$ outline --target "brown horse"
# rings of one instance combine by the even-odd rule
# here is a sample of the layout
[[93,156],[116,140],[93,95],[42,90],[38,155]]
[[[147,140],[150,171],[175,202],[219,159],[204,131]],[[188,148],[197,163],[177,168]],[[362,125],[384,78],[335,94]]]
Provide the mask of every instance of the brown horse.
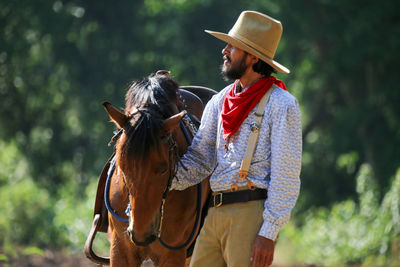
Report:
[[[140,266],[144,260],[151,259],[156,266],[184,266],[185,262],[187,249],[193,241],[193,232],[197,233],[200,227],[196,220],[198,196],[198,187],[194,186],[182,191],[169,190],[180,157],[187,150],[188,142],[185,137],[184,127],[180,127],[182,118],[186,116],[185,105],[178,97],[178,85],[166,75],[153,75],[133,84],[126,95],[126,104],[125,113],[121,112],[108,103],[103,103],[111,119],[121,131],[116,146],[115,161],[109,187],[110,204],[112,211],[109,215],[109,229],[111,234],[110,261],[111,266]],[[209,190],[208,179],[201,184],[201,208],[205,204]],[[190,111],[197,117],[201,119],[202,111],[202,105],[194,104]],[[117,217],[126,218],[125,213],[129,202],[130,208],[128,212],[129,223],[117,219]]]

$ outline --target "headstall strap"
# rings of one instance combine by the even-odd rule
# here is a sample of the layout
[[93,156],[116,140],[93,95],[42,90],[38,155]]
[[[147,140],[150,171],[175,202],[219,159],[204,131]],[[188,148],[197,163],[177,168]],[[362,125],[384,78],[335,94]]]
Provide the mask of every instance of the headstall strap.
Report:
[[190,131],[193,137],[194,136],[195,136],[198,130],[198,129],[194,123],[191,117],[191,114],[187,113],[186,113],[184,117],[183,116],[182,120],[187,127]]
[[114,131],[114,134],[110,141],[109,140],[108,146],[109,146],[113,145],[111,144],[117,141],[124,130],[123,128],[119,129],[118,131]]
[[164,208],[166,200],[168,193],[169,193],[173,178],[175,177],[176,171],[176,167],[173,160],[173,158],[174,154],[176,158],[179,158],[177,144],[170,134],[168,136],[168,144],[170,145],[169,152],[169,163],[170,173],[167,185],[163,193],[161,206],[160,207],[160,212],[161,216],[159,226],[158,232],[157,234],[158,238],[160,238],[162,229],[164,214]]

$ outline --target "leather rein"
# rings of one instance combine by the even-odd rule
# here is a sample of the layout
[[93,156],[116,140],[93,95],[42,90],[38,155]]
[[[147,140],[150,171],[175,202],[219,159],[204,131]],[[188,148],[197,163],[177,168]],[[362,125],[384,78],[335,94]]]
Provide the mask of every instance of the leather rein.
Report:
[[[200,221],[201,214],[202,192],[202,188],[201,184],[197,184],[197,208],[195,224],[189,237],[184,243],[178,246],[171,246],[167,244],[161,239],[161,235],[163,222],[165,201],[170,190],[171,185],[176,173],[176,161],[180,160],[177,143],[173,138],[171,134],[168,134],[162,138],[162,142],[168,142],[169,146],[169,155],[170,173],[167,185],[163,193],[162,200],[160,206],[160,211],[161,217],[156,238],[163,246],[171,250],[178,250],[183,248],[190,244],[194,237]],[[116,157],[114,156],[107,174],[107,176],[104,193],[105,206],[112,216],[123,223],[129,223],[130,216],[130,205],[128,202],[128,206],[125,212],[128,217],[128,219],[121,218],[111,206],[109,195],[111,179],[115,170],[116,162]],[[186,127],[188,127],[191,131],[193,137],[195,133],[195,126],[189,113],[187,113],[180,122],[180,127],[189,146],[191,145],[191,139]],[[132,238],[135,243],[140,246],[145,246],[154,241],[154,239],[142,242],[136,240],[133,234]],[[111,142],[116,141],[125,130],[122,128],[112,137]],[[127,187],[125,177],[125,175],[123,175],[124,186]],[[146,112],[141,110],[129,115],[133,116],[139,112]]]

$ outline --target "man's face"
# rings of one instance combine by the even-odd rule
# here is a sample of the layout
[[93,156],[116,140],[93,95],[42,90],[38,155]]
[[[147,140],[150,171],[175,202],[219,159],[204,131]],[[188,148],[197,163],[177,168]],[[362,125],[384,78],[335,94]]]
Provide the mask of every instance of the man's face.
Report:
[[231,80],[240,79],[246,71],[249,66],[247,62],[247,57],[248,53],[240,49],[235,47],[230,44],[228,44],[222,51],[224,62],[221,68],[221,73],[225,80]]

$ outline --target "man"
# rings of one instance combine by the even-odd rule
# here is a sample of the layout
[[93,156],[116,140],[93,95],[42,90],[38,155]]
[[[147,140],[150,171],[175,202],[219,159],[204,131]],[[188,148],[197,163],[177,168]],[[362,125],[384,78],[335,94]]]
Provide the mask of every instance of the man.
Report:
[[[300,112],[297,101],[286,89],[283,83],[269,74],[276,71],[290,73],[287,68],[273,60],[282,32],[282,27],[280,22],[266,15],[252,11],[244,11],[228,34],[210,31],[205,31],[228,44],[222,51],[224,62],[222,68],[224,78],[237,81],[225,88],[212,98],[205,108],[199,130],[187,152],[183,157],[173,184],[173,189],[181,190],[199,182],[210,175],[210,183],[213,193],[208,214],[195,246],[190,266],[230,266],[268,266],[272,264],[275,242],[281,227],[287,223],[298,196],[300,185],[301,152],[302,146]],[[239,172],[248,144],[249,137],[252,130],[260,131],[255,152],[250,156],[251,162],[248,174],[239,178]],[[272,91],[259,127],[254,127],[255,113],[260,100],[268,90]]]

